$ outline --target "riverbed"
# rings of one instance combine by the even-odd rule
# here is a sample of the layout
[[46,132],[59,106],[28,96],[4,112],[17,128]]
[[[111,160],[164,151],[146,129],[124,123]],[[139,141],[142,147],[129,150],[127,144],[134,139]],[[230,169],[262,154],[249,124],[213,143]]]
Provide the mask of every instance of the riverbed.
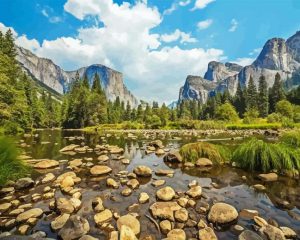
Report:
[[[280,176],[277,182],[262,182],[257,177],[258,173],[252,173],[233,167],[229,164],[221,165],[214,165],[211,169],[204,171],[195,167],[187,168],[180,164],[166,163],[163,159],[164,155],[157,155],[153,153],[146,154],[145,150],[148,143],[156,139],[162,140],[165,150],[179,149],[183,144],[198,141],[206,141],[223,144],[231,149],[248,137],[240,133],[234,136],[221,134],[207,134],[185,131],[170,132],[166,131],[129,132],[87,133],[80,131],[44,130],[34,132],[32,136],[19,139],[24,151],[23,155],[31,157],[29,163],[33,159],[51,159],[60,161],[59,167],[54,169],[40,170],[34,170],[30,177],[35,181],[39,181],[46,173],[52,172],[56,176],[68,171],[74,171],[81,180],[75,187],[80,188],[82,205],[76,214],[88,220],[90,227],[88,234],[99,239],[108,239],[110,229],[103,230],[95,225],[94,217],[95,213],[92,207],[92,201],[96,196],[101,196],[104,207],[122,216],[131,212],[137,213],[141,227],[138,239],[152,236],[152,239],[161,239],[167,237],[158,231],[157,226],[146,216],[151,216],[150,206],[157,201],[156,196],[156,190],[166,186],[172,187],[179,196],[189,189],[188,184],[195,179],[202,188],[202,193],[205,198],[196,199],[196,206],[187,208],[189,213],[198,222],[200,218],[206,219],[206,215],[201,215],[196,211],[197,207],[206,204],[211,205],[216,202],[225,202],[235,207],[238,212],[244,209],[257,210],[263,219],[275,221],[280,226],[286,226],[292,228],[300,237],[300,185],[299,180]],[[124,149],[123,157],[129,160],[129,164],[123,164],[121,159],[109,154],[109,160],[104,164],[111,168],[112,172],[104,176],[95,178],[91,176],[89,171],[90,167],[82,166],[72,170],[68,166],[68,162],[75,159],[82,159],[83,164],[89,162],[96,165],[98,156],[93,152],[70,154],[61,153],[60,149],[71,144],[76,144],[93,148],[97,145],[110,144]],[[33,188],[13,193],[13,199],[22,196],[23,204],[32,203],[33,207],[42,209],[45,213],[38,221],[26,234],[30,234],[37,231],[44,231],[49,238],[58,239],[57,231],[51,230],[50,223],[58,216],[49,210],[49,203],[54,199],[43,199],[33,202],[31,196],[36,193],[42,194],[45,186],[53,187],[52,183],[42,184],[40,183]],[[138,177],[139,187],[133,190],[132,195],[125,197],[120,193],[127,186],[121,183],[118,189],[108,188],[105,181],[109,176],[120,182],[119,171],[126,171],[130,173],[139,165],[149,166],[153,172],[152,177]],[[238,225],[245,229],[253,230],[254,220],[240,215],[237,221],[227,226],[213,226],[218,239],[237,239],[240,232],[232,227]],[[198,227],[183,226],[187,239],[192,238],[197,239]],[[174,170],[174,174],[170,176],[158,176],[154,173],[160,169]],[[137,205],[140,192],[146,192],[150,197],[149,201]],[[153,187],[152,182],[160,179],[165,180],[165,184],[160,187]],[[267,189],[261,192],[253,188],[253,184],[263,184]],[[57,188],[55,192],[55,198],[62,197],[66,195]],[[112,218],[109,222],[116,229],[116,219]],[[7,229],[17,234],[16,228]],[[158,224],[160,220],[154,219]]]

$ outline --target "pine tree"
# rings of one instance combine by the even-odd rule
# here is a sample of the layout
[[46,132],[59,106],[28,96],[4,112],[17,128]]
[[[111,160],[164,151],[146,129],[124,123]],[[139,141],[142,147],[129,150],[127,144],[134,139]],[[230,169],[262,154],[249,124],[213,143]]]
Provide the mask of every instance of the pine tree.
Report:
[[83,82],[82,83],[85,88],[90,89],[90,86],[88,78],[87,73],[85,73],[83,78]]
[[283,87],[282,80],[281,82],[281,77],[279,73],[276,73],[275,78],[275,80],[273,86],[270,91],[270,98],[269,96],[270,102],[270,112],[274,112],[276,107],[277,102],[281,101],[281,100],[285,99],[285,93]]
[[100,81],[100,78],[98,74],[96,73],[95,73],[92,85],[92,91],[98,93],[98,94],[102,94],[102,89]]
[[137,118],[136,116],[137,120],[137,121],[142,122],[143,122],[144,117],[144,113],[143,109],[142,104],[139,104],[137,110]]
[[257,90],[253,79],[251,75],[250,77],[247,89],[247,109],[257,109]]
[[131,107],[129,101],[127,101],[126,109],[124,115],[124,120],[126,121],[130,121],[131,119]]
[[235,95],[233,104],[238,113],[240,118],[243,116],[246,110],[246,104],[244,91],[241,86],[240,82],[238,82],[238,86],[237,88],[236,95]]
[[264,118],[267,117],[269,110],[269,101],[268,88],[266,80],[264,76],[262,74],[259,79],[258,97],[258,108],[260,116]]

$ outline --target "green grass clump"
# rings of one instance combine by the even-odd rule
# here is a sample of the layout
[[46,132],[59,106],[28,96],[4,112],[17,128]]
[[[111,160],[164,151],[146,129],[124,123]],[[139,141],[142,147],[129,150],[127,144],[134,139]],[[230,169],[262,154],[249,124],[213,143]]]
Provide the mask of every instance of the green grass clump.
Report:
[[180,148],[180,153],[184,160],[185,161],[191,162],[195,163],[199,158],[204,157],[205,157],[216,163],[221,163],[227,160],[225,155],[223,153],[227,152],[224,150],[223,152],[223,147],[221,146],[205,142],[195,142],[197,143],[192,143],[186,144]]
[[295,169],[299,170],[300,162],[300,151],[292,148],[285,144],[279,143],[276,144],[264,142],[263,140],[259,140],[255,138],[253,138],[248,141],[242,144],[235,150],[233,154],[232,161],[236,162],[242,168],[253,171],[256,170],[266,172],[270,171],[274,169],[281,170],[290,170]]
[[30,168],[23,160],[19,159],[18,158],[19,151],[18,150],[16,146],[12,140],[6,137],[0,137],[0,186],[3,186],[9,180],[15,180],[24,176],[30,172]]
[[246,124],[240,123],[238,124],[230,124],[226,125],[226,128],[230,130],[240,130],[257,129],[261,129],[263,130],[267,129],[271,129],[275,130],[283,127],[281,123],[262,123]]
[[300,130],[292,130],[294,131],[289,131],[284,133],[281,137],[280,139],[281,141],[282,142],[292,147],[299,148],[300,146]]

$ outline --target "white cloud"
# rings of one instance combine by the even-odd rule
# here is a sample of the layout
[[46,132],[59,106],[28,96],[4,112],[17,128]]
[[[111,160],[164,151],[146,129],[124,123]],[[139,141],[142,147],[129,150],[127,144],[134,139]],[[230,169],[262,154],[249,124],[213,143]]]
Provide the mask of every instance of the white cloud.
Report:
[[235,60],[230,62],[232,62],[238,64],[242,66],[246,66],[251,65],[254,61],[256,59],[252,58],[238,58]]
[[190,10],[193,11],[199,9],[205,9],[203,8],[207,7],[207,5],[215,1],[216,0],[196,0],[195,3],[194,7]]
[[228,31],[231,32],[235,32],[238,26],[238,21],[236,19],[232,19],[231,21],[231,25]]
[[63,18],[58,16],[53,16],[53,11],[54,13],[53,9],[47,6],[41,10],[42,15],[49,19],[50,24],[51,23],[55,23],[62,22],[63,20]]
[[40,46],[39,42],[35,39],[28,39],[26,35],[24,35],[18,36],[18,33],[13,29],[15,28],[5,26],[4,24],[0,22],[0,31],[4,33],[9,29],[11,29],[12,32],[15,39],[15,42],[17,45],[30,50],[32,51],[36,51]]
[[181,1],[180,0],[179,5],[183,7],[189,5],[191,2],[191,0],[187,0],[185,1]]
[[259,54],[262,50],[262,48],[255,48],[257,49],[253,49],[249,54],[251,56]]
[[162,34],[160,38],[161,40],[161,41],[169,43],[172,42],[176,41],[180,39],[180,43],[193,43],[197,42],[197,39],[193,38],[192,38],[190,33],[186,33],[181,31],[178,29],[176,29],[173,33],[169,34]]
[[[171,101],[178,98],[179,89],[184,83],[185,79],[188,74],[203,75],[206,70],[208,62],[214,60],[219,61],[224,58],[224,54],[222,50],[216,49],[205,49],[201,48],[183,49],[177,46],[171,47],[161,47],[162,41],[162,36],[151,33],[152,29],[160,25],[162,20],[162,16],[155,7],[150,7],[140,1],[134,4],[124,3],[119,5],[110,0],[69,0],[65,5],[65,10],[79,19],[84,19],[90,16],[98,18],[99,22],[104,23],[97,26],[78,29],[78,34],[73,37],[61,37],[54,40],[44,40],[39,48],[33,41],[29,41],[35,49],[34,51],[38,56],[50,58],[57,64],[67,70],[74,70],[80,67],[86,66],[91,64],[100,63],[117,70],[123,73],[125,81],[135,96],[146,100]],[[184,33],[178,30],[180,32],[178,40],[184,43],[196,41],[188,33]]]
[[213,20],[211,19],[206,19],[208,20],[201,21],[197,23],[197,25],[198,29],[202,30],[206,29],[211,26],[211,25],[213,22]]

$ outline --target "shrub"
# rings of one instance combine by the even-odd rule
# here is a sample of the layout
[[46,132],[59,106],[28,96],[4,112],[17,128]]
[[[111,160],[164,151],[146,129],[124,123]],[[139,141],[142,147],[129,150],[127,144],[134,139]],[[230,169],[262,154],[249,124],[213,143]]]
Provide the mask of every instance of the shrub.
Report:
[[238,114],[237,113],[235,109],[230,103],[227,102],[217,107],[216,112],[216,119],[229,122],[235,122],[239,120]]
[[300,154],[299,150],[292,149],[288,145],[282,144],[277,144],[264,142],[263,140],[259,140],[255,138],[253,138],[248,141],[242,144],[234,151],[232,159],[234,161],[241,167],[250,171],[256,170],[266,172],[270,171],[274,169],[281,170],[286,170],[299,169],[300,161]]
[[12,140],[6,137],[0,137],[0,185],[2,186],[9,180],[15,180],[26,175],[30,171],[30,167],[26,165],[24,161],[19,159],[18,158],[18,150]]
[[293,109],[294,111],[293,106],[289,101],[285,100],[283,100],[279,101],[276,105],[276,112],[280,114],[285,117],[292,119],[293,119],[293,113],[294,115],[293,111]]
[[216,163],[220,163],[225,161],[226,159],[227,161],[225,154],[223,153],[227,152],[222,150],[223,146],[211,144],[212,143],[202,142],[195,142],[197,143],[192,143],[186,144],[180,148],[180,153],[185,161],[192,162],[196,162],[198,158],[204,157],[208,158],[212,161]]
[[259,116],[259,111],[255,108],[250,108],[252,109],[248,109],[245,113],[244,116],[243,123],[247,124],[256,122],[258,120]]
[[281,122],[282,118],[282,116],[280,114],[276,113],[271,113],[273,114],[269,114],[267,117],[267,121],[268,123],[272,123]]
[[226,125],[226,128],[230,130],[239,130],[256,129],[260,129],[262,130],[267,129],[271,129],[275,130],[280,128],[283,126],[279,123],[255,123],[253,124],[230,124]]

